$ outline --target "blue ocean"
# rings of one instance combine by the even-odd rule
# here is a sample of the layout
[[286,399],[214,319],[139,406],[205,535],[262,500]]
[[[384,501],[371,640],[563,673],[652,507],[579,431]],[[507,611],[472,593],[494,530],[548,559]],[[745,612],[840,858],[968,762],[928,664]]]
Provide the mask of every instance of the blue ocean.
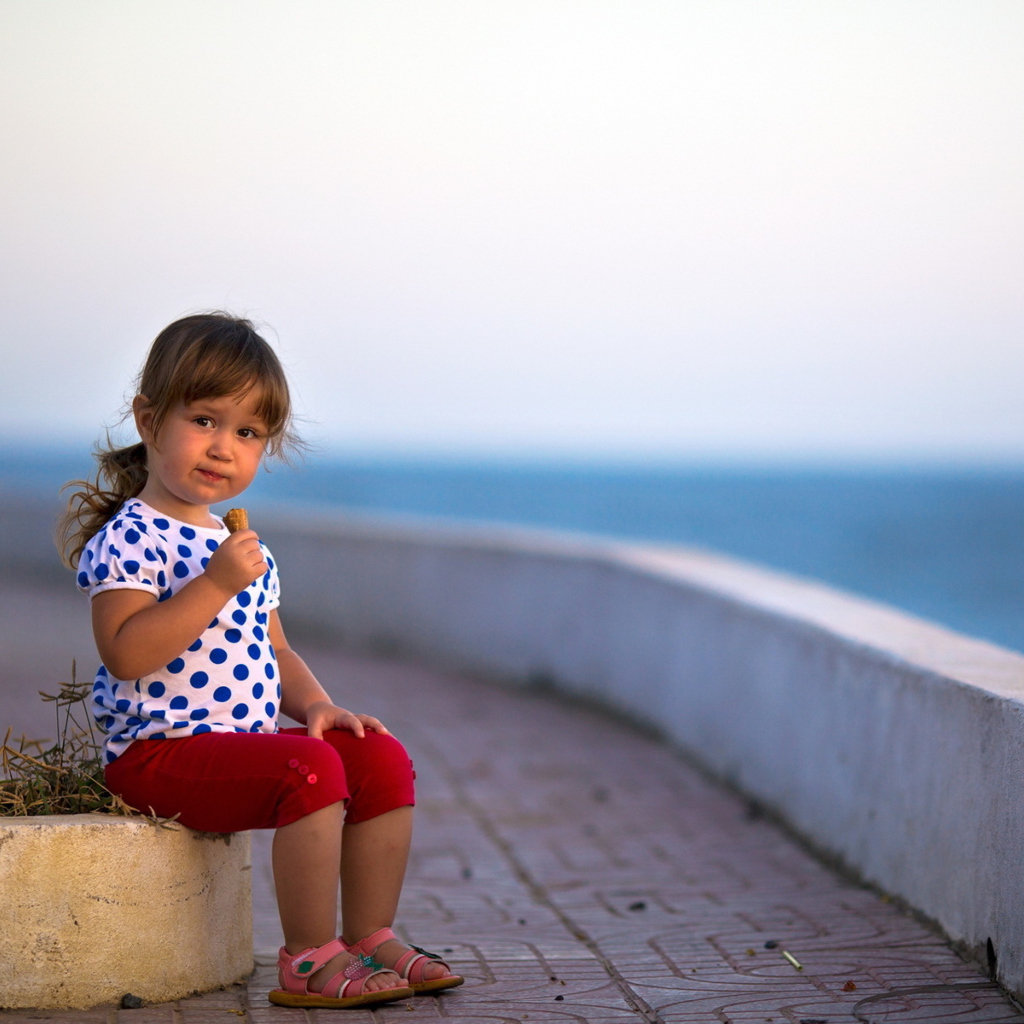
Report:
[[[845,469],[666,467],[425,460],[311,458],[305,465],[262,472],[246,496],[246,505],[255,511],[260,500],[318,503],[358,510],[523,524],[704,547],[828,583],[897,606],[960,631],[1024,651],[1024,469]],[[0,457],[0,486],[6,494],[15,489],[54,491],[65,480],[89,471],[89,458],[61,452],[28,453],[6,446]]]

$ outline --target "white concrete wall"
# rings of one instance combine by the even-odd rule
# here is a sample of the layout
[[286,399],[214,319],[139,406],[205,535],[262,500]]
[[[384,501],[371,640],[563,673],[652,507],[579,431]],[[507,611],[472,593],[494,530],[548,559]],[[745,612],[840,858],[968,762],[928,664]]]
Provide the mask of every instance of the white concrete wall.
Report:
[[656,726],[715,771],[775,810],[813,842],[939,922],[950,936],[980,950],[992,939],[1004,985],[1024,993],[1024,814],[1024,657],[836,590],[705,553],[519,530],[387,523],[308,513],[299,518],[253,520],[282,563],[284,619],[332,632],[354,648],[389,651],[515,683],[548,678],[565,691],[602,700]]

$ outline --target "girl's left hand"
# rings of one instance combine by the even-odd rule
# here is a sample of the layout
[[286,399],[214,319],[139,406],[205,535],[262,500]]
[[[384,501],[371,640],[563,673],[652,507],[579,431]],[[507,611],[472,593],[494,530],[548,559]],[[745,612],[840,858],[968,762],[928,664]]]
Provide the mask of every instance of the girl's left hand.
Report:
[[350,729],[356,737],[363,738],[366,728],[384,735],[390,735],[389,730],[377,719],[369,715],[357,714],[324,701],[318,701],[310,705],[306,711],[306,723],[308,736],[322,740],[324,730],[333,729]]

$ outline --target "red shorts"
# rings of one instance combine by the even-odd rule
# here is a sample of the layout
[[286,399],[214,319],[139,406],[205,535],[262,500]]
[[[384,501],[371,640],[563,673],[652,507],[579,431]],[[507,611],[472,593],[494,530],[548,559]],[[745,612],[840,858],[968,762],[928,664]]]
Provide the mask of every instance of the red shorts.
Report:
[[308,737],[304,727],[283,729],[278,734],[213,732],[171,740],[138,740],[105,769],[106,785],[133,807],[169,818],[177,813],[182,824],[200,831],[229,832],[282,827],[337,801],[347,802],[346,823],[355,824],[402,806],[415,804],[412,763],[402,744],[393,737],[368,731],[361,740],[348,730],[327,730],[322,740]]

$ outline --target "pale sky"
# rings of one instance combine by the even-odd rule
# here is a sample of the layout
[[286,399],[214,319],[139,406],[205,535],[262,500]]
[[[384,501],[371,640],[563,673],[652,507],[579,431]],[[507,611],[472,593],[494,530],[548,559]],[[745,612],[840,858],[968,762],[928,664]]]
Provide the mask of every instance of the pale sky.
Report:
[[0,375],[0,437],[91,442],[116,415],[153,335],[170,320],[199,308],[224,307],[262,321],[289,369],[308,433],[335,450],[689,458],[1024,459],[1024,2],[714,0],[279,0],[0,0],[0,295],[4,374]]

